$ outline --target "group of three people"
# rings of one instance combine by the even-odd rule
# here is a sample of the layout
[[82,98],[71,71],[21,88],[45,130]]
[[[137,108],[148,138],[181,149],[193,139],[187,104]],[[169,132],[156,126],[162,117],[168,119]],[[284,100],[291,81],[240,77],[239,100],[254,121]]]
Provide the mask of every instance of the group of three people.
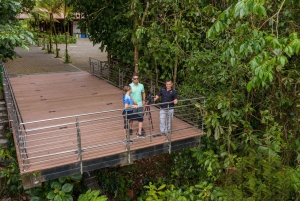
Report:
[[[143,107],[147,104],[149,104],[149,102],[146,103],[146,95],[144,85],[139,82],[139,75],[135,72],[132,77],[132,82],[129,86],[125,86],[123,90],[124,91],[123,98],[124,110],[122,114],[124,118],[124,134],[128,130],[132,135],[132,128],[133,120],[138,120],[138,128],[137,137],[145,137],[146,135],[143,129]],[[160,134],[165,134],[170,130],[171,126],[171,119],[174,113],[174,104],[178,103],[177,93],[176,90],[172,89],[172,83],[171,79],[166,81],[166,86],[160,89],[158,93],[154,98],[154,103],[161,96],[161,102],[166,104],[160,104]]]

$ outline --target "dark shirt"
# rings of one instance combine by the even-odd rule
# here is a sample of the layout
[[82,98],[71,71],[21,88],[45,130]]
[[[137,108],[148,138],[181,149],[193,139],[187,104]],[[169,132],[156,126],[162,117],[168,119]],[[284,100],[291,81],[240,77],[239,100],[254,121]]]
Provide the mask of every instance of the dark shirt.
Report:
[[[161,96],[162,98],[162,103],[166,102],[170,102],[175,100],[176,98],[177,100],[177,94],[176,90],[172,89],[171,88],[168,92],[166,88],[167,87],[162,87],[164,88],[161,88],[157,95],[157,96]],[[165,104],[160,105],[161,108],[166,108],[171,107],[169,108],[174,108],[174,103],[172,102],[173,103]]]

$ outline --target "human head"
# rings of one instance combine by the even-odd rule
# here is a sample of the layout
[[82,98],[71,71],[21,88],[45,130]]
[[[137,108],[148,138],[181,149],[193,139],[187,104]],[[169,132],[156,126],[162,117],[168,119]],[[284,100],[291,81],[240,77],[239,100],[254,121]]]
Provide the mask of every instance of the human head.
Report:
[[173,84],[171,80],[167,80],[166,83],[166,89],[169,90],[171,89]]
[[124,95],[125,94],[129,91],[131,90],[131,86],[124,86],[123,91]]
[[134,73],[132,77],[132,80],[134,84],[140,83],[139,82],[139,74],[138,73]]

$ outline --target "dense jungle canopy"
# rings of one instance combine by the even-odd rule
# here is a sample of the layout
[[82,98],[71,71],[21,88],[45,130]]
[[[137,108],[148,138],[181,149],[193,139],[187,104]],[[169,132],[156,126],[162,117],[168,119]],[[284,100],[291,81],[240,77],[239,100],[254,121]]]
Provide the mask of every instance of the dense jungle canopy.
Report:
[[197,195],[205,200],[276,200],[298,200],[300,187],[299,151],[299,66],[299,55],[300,41],[298,35],[300,24],[300,0],[202,0],[166,0],[162,1],[118,0],[111,1],[87,0],[74,0],[76,11],[83,13],[84,18],[81,22],[82,27],[87,28],[94,43],[101,43],[112,55],[116,55],[126,68],[130,68],[160,80],[171,78],[178,85],[190,88],[207,97],[206,120],[206,128],[207,136],[202,149],[193,149],[194,157],[198,158],[198,168],[202,171],[197,175],[198,183],[181,189],[180,194],[190,200],[196,200]]
[[[91,40],[96,44],[101,42],[101,48],[118,58],[120,68],[138,72],[143,76],[147,76],[160,80],[172,79],[176,86],[181,86],[181,90],[190,89],[206,97],[205,136],[202,141],[203,147],[191,149],[191,155],[179,154],[182,159],[176,168],[172,168],[172,180],[159,179],[148,187],[147,200],[294,200],[300,200],[300,140],[299,133],[300,59],[299,55],[300,43],[299,35],[300,25],[300,0],[144,0],[71,0],[68,4],[73,6],[74,11],[82,14],[80,28],[88,32]],[[195,163],[191,162],[191,156],[195,159]]]

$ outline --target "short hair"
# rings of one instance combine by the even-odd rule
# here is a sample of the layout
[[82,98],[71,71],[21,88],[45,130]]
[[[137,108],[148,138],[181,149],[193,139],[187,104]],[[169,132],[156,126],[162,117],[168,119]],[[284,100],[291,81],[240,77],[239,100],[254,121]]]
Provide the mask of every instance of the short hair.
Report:
[[133,76],[132,77],[136,76],[139,77],[139,74],[137,73],[133,73]]
[[131,86],[124,86],[123,90],[123,94],[126,94],[130,89],[131,91]]
[[165,81],[167,82],[171,82],[173,81],[169,79],[167,80]]

